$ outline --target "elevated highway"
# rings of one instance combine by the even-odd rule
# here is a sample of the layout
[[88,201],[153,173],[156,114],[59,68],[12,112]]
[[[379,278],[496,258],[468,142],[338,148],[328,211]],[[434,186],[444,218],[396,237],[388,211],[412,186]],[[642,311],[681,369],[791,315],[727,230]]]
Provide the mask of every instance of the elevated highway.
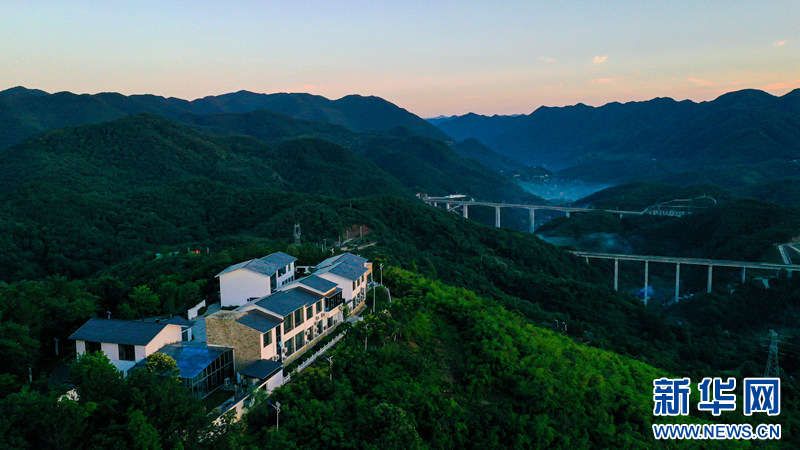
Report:
[[679,298],[680,276],[680,265],[695,265],[708,267],[707,284],[707,292],[711,292],[712,288],[713,272],[713,267],[725,267],[741,269],[742,284],[746,282],[746,270],[751,269],[777,271],[775,272],[786,271],[790,277],[794,271],[800,272],[800,265],[758,262],[752,262],[676,257],[645,255],[636,255],[575,251],[570,251],[576,256],[586,258],[587,263],[592,259],[614,260],[614,289],[618,291],[619,283],[619,261],[639,261],[644,263],[644,302],[647,303],[648,299],[649,275],[649,262],[676,264],[675,281],[675,299]]

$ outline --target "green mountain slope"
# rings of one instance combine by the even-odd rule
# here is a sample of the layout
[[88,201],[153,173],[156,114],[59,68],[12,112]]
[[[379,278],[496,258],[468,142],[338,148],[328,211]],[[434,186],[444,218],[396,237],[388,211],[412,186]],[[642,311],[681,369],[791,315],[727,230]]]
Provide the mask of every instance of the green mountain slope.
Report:
[[0,149],[9,147],[39,133],[61,127],[103,122],[134,114],[150,113],[176,121],[187,114],[245,113],[265,109],[303,119],[321,121],[344,126],[354,131],[383,130],[403,126],[418,134],[438,139],[450,139],[445,134],[429,123],[405,110],[377,97],[348,96],[337,100],[306,94],[260,94],[244,91],[217,96],[207,97],[192,101],[148,95],[124,96],[116,93],[86,94],[78,95],[67,92],[51,94],[19,87],[0,92]]

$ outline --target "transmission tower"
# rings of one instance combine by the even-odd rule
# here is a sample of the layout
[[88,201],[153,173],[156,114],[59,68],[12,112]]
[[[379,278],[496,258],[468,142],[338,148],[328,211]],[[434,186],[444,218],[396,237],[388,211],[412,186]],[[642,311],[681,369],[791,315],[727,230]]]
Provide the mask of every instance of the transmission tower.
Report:
[[300,224],[294,224],[294,228],[293,232],[294,238],[294,243],[298,245],[302,244],[301,243],[301,229]]
[[769,354],[764,374],[764,378],[779,378],[778,348],[778,334],[774,330],[770,330],[769,337],[770,337]]

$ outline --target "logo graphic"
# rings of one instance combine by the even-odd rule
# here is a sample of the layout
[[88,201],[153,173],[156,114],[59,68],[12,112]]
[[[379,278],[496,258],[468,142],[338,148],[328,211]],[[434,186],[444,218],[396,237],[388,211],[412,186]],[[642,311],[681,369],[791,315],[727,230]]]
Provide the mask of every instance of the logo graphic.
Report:
[[[724,394],[724,392],[734,390],[736,386],[736,380],[733,378],[728,378],[724,384],[720,377],[714,378],[705,377],[698,386],[702,398],[697,407],[699,411],[711,411],[713,415],[719,416],[721,411],[732,411],[736,409],[736,394]],[[710,401],[710,395],[713,388],[713,401]]]
[[689,377],[679,379],[673,379],[661,378],[653,381],[654,389],[653,399],[655,404],[653,414],[657,416],[667,416],[688,415],[689,403],[689,395],[691,391]]
[[769,416],[780,415],[780,378],[745,378],[743,386],[744,394],[744,401],[743,414],[749,416],[754,413],[767,413]]

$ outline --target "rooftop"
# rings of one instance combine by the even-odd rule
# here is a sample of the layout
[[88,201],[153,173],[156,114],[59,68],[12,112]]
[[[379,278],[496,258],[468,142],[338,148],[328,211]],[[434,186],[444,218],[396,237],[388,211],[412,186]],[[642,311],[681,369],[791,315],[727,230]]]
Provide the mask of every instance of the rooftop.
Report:
[[250,310],[235,320],[237,322],[263,333],[264,333],[274,328],[282,323],[282,321],[263,312],[256,310]]
[[148,344],[160,333],[166,328],[170,326],[180,326],[167,323],[155,323],[136,321],[96,318],[92,318],[72,334],[69,339],[100,342],[135,345],[143,346]]
[[204,343],[188,342],[179,342],[181,343],[170,344],[161,348],[156,352],[165,354],[173,358],[177,363],[181,378],[193,378],[200,373],[222,354],[232,349],[228,347],[216,346],[210,346]]
[[315,303],[324,297],[324,296],[305,289],[301,287],[282,291],[279,291],[256,302],[257,306],[280,315],[284,317],[302,307]]
[[320,292],[325,293],[337,287],[337,284],[316,275],[311,275],[296,281],[303,285],[311,288]]
[[267,379],[282,369],[282,363],[275,361],[262,359],[253,363],[244,369],[239,371],[241,375],[259,379],[262,380]]
[[367,259],[350,253],[343,253],[343,254],[328,258],[315,267],[314,274],[330,273],[352,281],[356,280],[369,270],[364,266],[368,261]]
[[163,322],[165,323],[179,325],[183,328],[191,328],[194,324],[194,323],[180,316],[174,316],[169,319]]
[[297,260],[297,258],[282,252],[276,252],[261,258],[254,259],[230,266],[219,273],[216,277],[241,269],[245,269],[268,276],[270,276],[282,268]]

